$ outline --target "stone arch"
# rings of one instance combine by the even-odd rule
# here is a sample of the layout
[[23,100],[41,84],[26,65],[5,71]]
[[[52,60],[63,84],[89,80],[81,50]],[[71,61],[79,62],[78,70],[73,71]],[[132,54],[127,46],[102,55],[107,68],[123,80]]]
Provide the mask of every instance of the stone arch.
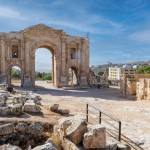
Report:
[[32,80],[32,85],[35,86],[35,53],[38,48],[45,48],[49,50],[51,52],[52,56],[52,65],[53,63],[52,71],[53,81],[52,81],[55,86],[58,86],[59,84],[59,64],[58,66],[59,60],[59,51],[57,46],[55,46],[57,45],[49,41],[36,41],[38,42],[34,42],[31,47],[31,51],[29,52],[29,56],[32,58],[30,62],[32,65],[31,69],[32,68],[30,71],[32,73],[30,73],[32,77],[31,76]]
[[[67,78],[68,80],[68,86],[69,84],[69,78],[71,78],[71,85],[78,85],[79,83],[79,81],[78,70],[76,66],[70,66],[70,68],[69,66],[67,70],[68,72]],[[71,72],[72,70],[71,74],[71,76],[69,76],[69,72],[70,74],[69,69]],[[70,70],[70,69],[71,69],[71,70]]]
[[24,79],[23,81],[23,79],[24,69],[22,65],[17,63],[15,63],[10,65],[9,65],[7,69],[7,80],[8,86],[11,86],[11,71],[14,66],[16,66],[20,68],[21,70],[21,86],[23,86]]

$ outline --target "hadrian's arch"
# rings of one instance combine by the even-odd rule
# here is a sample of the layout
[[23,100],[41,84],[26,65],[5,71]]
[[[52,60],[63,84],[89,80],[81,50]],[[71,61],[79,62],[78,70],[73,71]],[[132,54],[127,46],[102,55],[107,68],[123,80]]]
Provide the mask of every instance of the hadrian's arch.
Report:
[[10,85],[11,80],[10,77],[10,70],[14,65],[19,66],[22,72],[21,81],[21,85],[25,87],[30,86],[35,86],[35,53],[36,49],[41,48],[47,48],[51,52],[52,56],[52,70],[53,82],[54,86],[58,87],[67,86],[68,84],[68,71],[69,67],[74,68],[77,80],[77,85],[87,85],[87,78],[89,71],[89,43],[88,39],[84,37],[70,36],[62,30],[58,30],[47,26],[42,24],[37,24],[39,25],[32,26],[18,32],[0,33],[0,78],[5,77],[6,84]]

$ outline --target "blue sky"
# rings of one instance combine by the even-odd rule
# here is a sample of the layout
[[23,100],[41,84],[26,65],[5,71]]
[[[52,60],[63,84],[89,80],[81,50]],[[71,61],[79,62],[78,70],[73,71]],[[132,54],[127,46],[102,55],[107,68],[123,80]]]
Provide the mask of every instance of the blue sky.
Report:
[[148,0],[0,0],[0,32],[17,31],[36,24],[43,23],[51,27],[58,29],[62,29],[71,35],[86,36],[87,32],[91,33],[90,34],[90,65],[96,65],[105,63],[109,62],[118,63],[122,63],[145,60],[145,61],[150,60],[150,1]]

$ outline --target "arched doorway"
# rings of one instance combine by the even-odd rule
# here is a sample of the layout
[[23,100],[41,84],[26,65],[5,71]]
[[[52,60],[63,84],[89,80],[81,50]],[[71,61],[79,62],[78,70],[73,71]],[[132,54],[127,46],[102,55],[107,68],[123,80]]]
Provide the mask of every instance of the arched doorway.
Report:
[[13,86],[22,86],[22,73],[21,68],[17,66],[13,66],[10,70],[10,85]]
[[77,69],[74,67],[70,67],[68,70],[68,85],[72,85],[70,86],[74,85],[77,85],[78,84],[77,79]]
[[41,47],[36,49],[35,52],[35,85],[38,86],[42,86],[46,87],[47,83],[53,85],[55,84],[55,70],[56,72],[55,67],[56,63],[55,62],[55,57],[54,52],[50,47],[42,46]]

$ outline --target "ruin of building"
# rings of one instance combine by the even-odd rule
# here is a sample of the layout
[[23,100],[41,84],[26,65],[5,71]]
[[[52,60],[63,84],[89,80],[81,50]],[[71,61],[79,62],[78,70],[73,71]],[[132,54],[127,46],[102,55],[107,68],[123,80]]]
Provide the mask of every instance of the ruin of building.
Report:
[[41,48],[47,48],[52,54],[52,58],[49,58],[50,60],[52,59],[52,83],[57,87],[68,86],[68,71],[70,67],[73,70],[76,77],[76,85],[87,85],[87,78],[89,71],[89,39],[84,37],[70,36],[62,30],[58,30],[47,26],[43,24],[37,24],[39,25],[32,26],[18,32],[13,32],[7,33],[1,32],[0,35],[0,77],[3,78],[5,77],[5,82],[9,85],[11,85],[11,70],[13,66],[18,66],[21,70],[21,86],[27,87],[28,86],[35,86],[35,53],[36,49]]

